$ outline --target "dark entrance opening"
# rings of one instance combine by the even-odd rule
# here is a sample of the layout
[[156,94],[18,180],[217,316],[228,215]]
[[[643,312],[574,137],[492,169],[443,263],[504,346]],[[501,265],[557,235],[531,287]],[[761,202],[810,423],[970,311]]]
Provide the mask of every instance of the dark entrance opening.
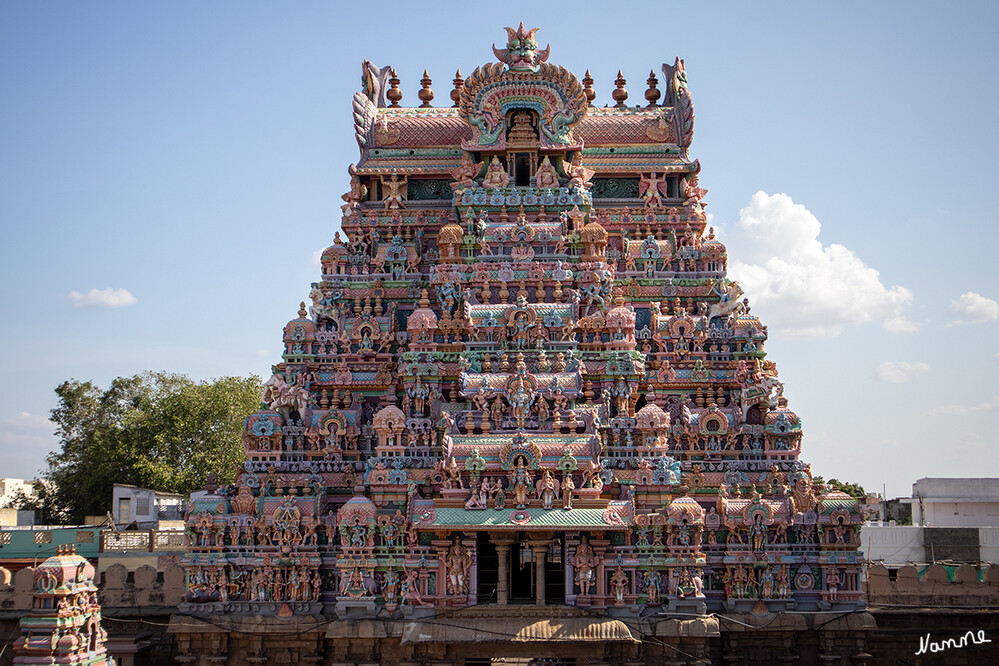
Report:
[[520,540],[510,548],[510,603],[535,603],[535,567],[533,553],[529,543],[522,534]]
[[477,569],[478,575],[477,604],[497,604],[498,572],[498,556],[495,546],[485,532],[477,532]]
[[523,187],[531,185],[531,159],[529,154],[517,153],[514,160],[515,178],[515,185]]
[[565,560],[564,533],[557,533],[552,540],[547,553],[545,565],[545,595],[547,604],[565,604]]

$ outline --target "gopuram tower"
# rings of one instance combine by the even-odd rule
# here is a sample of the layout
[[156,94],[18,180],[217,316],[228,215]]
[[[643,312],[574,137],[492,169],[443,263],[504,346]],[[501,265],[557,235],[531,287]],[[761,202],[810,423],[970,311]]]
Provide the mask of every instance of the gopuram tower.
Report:
[[[613,107],[594,108],[592,80],[555,65],[521,24],[492,62],[454,80],[450,106],[434,106],[430,78],[424,73],[418,107],[403,107],[396,70],[363,63],[363,89],[353,97],[354,130],[361,158],[351,167],[340,232],[322,255],[322,274],[283,332],[284,352],[266,386],[262,408],[245,422],[246,461],[235,485],[194,494],[189,514],[188,593],[182,612],[207,618],[205,630],[176,628],[181,662],[262,663],[273,657],[268,631],[298,663],[484,663],[499,654],[558,657],[562,663],[707,663],[739,642],[712,613],[788,617],[861,608],[858,539],[861,515],[853,498],[815,483],[800,455],[803,428],[765,351],[767,332],[737,283],[726,278],[727,250],[707,227],[698,161],[688,156],[695,119],[682,59],[649,76],[642,103],[629,106],[625,78],[617,76]],[[829,634],[807,648],[824,657],[864,653]],[[288,623],[298,627],[300,647],[287,647]],[[211,622],[225,614],[228,634]]]

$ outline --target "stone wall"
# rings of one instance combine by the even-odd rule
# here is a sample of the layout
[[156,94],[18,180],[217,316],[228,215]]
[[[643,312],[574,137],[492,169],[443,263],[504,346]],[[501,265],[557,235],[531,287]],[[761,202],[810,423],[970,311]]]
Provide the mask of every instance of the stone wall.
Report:
[[899,568],[892,574],[883,565],[875,565],[869,568],[865,589],[867,602],[871,606],[895,606],[929,608],[957,607],[962,608],[999,608],[999,565],[991,564],[985,571],[981,583],[976,566],[964,564],[957,566],[951,581],[945,568],[940,565],[930,565],[921,578],[916,566],[910,565]]
[[[158,581],[158,572],[153,566],[141,566],[130,576],[128,570],[119,563],[108,568],[100,585],[99,602],[105,611],[117,608],[141,608],[146,612],[164,609],[171,614],[181,601],[185,592],[185,579],[182,567],[175,565],[165,568],[162,573],[162,581]],[[25,610],[31,608],[34,568],[28,567],[13,573],[0,566],[0,610],[5,611]]]

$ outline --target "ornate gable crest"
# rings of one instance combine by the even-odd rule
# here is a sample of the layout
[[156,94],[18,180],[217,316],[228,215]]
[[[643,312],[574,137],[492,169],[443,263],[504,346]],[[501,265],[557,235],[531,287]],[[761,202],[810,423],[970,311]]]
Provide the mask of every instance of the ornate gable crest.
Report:
[[506,49],[493,49],[500,63],[484,65],[476,70],[464,81],[459,101],[459,113],[473,128],[473,137],[462,144],[464,150],[475,151],[486,149],[505,150],[509,115],[513,110],[527,110],[537,113],[540,148],[569,148],[578,147],[571,134],[571,128],[585,116],[589,104],[579,80],[567,69],[546,63],[550,49],[539,51],[533,37],[537,29],[525,31],[522,23],[518,31],[506,27],[510,38]]

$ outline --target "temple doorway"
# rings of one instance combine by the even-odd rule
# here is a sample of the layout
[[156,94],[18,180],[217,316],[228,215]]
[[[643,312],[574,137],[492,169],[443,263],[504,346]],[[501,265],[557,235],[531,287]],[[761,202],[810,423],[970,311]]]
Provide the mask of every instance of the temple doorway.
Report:
[[545,598],[546,604],[565,604],[565,558],[564,533],[557,533],[552,539],[545,557]]
[[510,603],[535,603],[536,598],[535,589],[535,567],[531,545],[522,534],[520,539],[510,550]]
[[559,532],[547,540],[540,540],[529,533],[521,533],[517,543],[510,548],[509,576],[510,588],[509,603],[534,604],[539,600],[538,580],[542,577],[543,591],[541,597],[545,604],[564,604],[566,592],[565,585],[566,555],[564,545],[564,533]]
[[478,581],[477,604],[497,604],[499,564],[497,549],[486,532],[477,532],[477,549]]

